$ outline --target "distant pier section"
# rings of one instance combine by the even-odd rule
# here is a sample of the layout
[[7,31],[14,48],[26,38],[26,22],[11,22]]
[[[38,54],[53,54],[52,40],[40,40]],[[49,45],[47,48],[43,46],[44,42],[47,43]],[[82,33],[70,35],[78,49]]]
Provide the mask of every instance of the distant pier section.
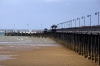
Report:
[[33,30],[35,31],[31,30],[25,30],[27,31],[23,30],[25,31],[19,30],[15,30],[17,31],[11,30],[13,31],[5,31],[4,35],[7,36],[28,36],[33,37],[31,36],[36,37],[46,37],[46,35],[45,31]]

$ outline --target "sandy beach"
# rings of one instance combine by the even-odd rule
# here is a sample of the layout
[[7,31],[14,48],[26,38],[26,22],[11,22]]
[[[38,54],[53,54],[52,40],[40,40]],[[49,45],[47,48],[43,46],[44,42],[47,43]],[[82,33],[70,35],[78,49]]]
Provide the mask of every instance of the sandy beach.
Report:
[[87,59],[80,55],[79,55],[73,51],[70,50],[60,45],[48,38],[36,38],[33,40],[36,44],[12,44],[13,43],[9,44],[0,44],[0,66],[98,66],[95,63]]

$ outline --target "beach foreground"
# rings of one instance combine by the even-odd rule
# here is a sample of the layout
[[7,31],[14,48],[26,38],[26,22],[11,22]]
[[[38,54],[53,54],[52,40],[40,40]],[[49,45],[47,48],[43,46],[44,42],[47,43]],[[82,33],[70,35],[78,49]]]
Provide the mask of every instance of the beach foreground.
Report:
[[[0,56],[5,58],[2,59],[2,57],[0,61],[0,66],[97,66],[97,65],[93,63],[95,62],[90,61],[83,57],[84,56],[79,55],[73,51],[70,50],[58,44],[59,45],[53,45],[54,44],[56,44],[56,42],[55,42],[47,38],[46,39],[44,38],[37,38],[36,40],[40,41],[41,40],[45,40],[40,43],[42,44],[36,45],[28,44],[18,44],[20,45],[14,44],[15,45],[11,44],[1,44],[0,47],[1,47],[0,50]],[[49,42],[46,43],[48,44],[52,41],[52,45],[47,45],[46,46],[42,43],[45,43],[44,41],[48,40],[46,41],[50,41],[49,40],[51,41]]]

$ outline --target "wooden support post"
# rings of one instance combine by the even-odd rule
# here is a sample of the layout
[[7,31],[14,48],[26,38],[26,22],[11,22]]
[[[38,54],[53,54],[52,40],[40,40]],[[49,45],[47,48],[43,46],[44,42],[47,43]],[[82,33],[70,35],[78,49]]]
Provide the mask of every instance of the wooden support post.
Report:
[[67,34],[66,32],[65,35],[65,43],[66,45],[65,45],[67,49]]
[[77,34],[75,34],[75,52],[77,52]]
[[66,34],[64,32],[64,46],[66,46]]
[[78,43],[79,47],[78,45],[79,51],[78,49],[78,54],[81,55],[81,34],[79,34],[78,37]]
[[71,33],[71,50],[73,50],[73,33]]
[[95,38],[94,47],[94,61],[96,64],[96,45],[97,41],[96,43],[97,38],[96,40],[96,36],[95,34]]
[[68,47],[70,50],[70,34],[68,32]]
[[88,47],[87,42],[87,37],[88,39],[87,34],[85,34],[85,47],[84,51],[85,49],[85,53],[84,57],[87,58],[88,56],[88,50],[87,45]]
[[83,48],[82,43],[82,32],[80,35],[80,53],[82,56],[82,46]]
[[77,37],[76,48],[78,54],[78,35],[77,33]]
[[74,52],[74,33],[72,33],[72,49]]
[[85,33],[83,36],[83,55],[85,55]]
[[70,40],[69,46],[70,44],[70,50],[71,48],[71,32],[70,34],[70,38],[69,36]]
[[100,65],[100,34],[98,32],[98,65]]
[[81,54],[83,57],[83,46],[84,48],[83,44],[84,40],[83,42],[84,38],[83,40],[83,34],[81,32]]
[[93,36],[91,32],[91,38],[90,36],[91,42],[90,40],[91,44],[91,60],[93,60]]
[[63,33],[63,45],[65,45],[65,33]]
[[88,59],[91,59],[91,35],[88,35]]
[[80,55],[80,37],[78,33],[78,52]]
[[70,48],[71,51],[71,42],[72,38],[71,40],[72,36],[70,32],[70,38],[69,36],[70,40],[70,44],[69,42]]
[[66,43],[67,41],[66,45],[68,49],[68,32],[66,35]]
[[73,38],[74,42],[73,45],[74,43],[74,48],[73,46],[74,50],[75,51],[76,51],[75,46],[76,42],[75,38],[76,40],[75,36],[75,32],[73,36],[75,37],[73,37],[74,39]]

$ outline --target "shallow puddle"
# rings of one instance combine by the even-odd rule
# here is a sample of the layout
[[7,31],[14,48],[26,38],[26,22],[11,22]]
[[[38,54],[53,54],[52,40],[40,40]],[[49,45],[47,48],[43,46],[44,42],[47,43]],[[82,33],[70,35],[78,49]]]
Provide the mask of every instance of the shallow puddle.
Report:
[[2,61],[11,59],[15,59],[17,58],[12,58],[12,56],[18,56],[16,55],[0,55],[0,61]]

